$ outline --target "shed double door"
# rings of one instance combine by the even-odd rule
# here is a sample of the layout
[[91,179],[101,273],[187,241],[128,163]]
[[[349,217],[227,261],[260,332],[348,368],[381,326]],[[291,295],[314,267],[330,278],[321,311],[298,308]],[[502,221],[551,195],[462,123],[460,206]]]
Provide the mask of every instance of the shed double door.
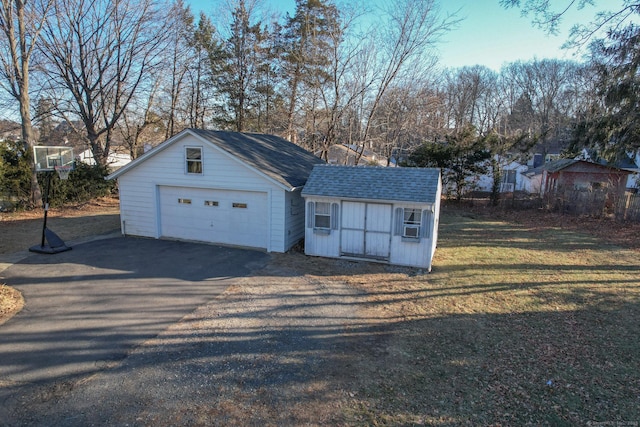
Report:
[[360,257],[384,260],[389,260],[392,223],[392,205],[386,204],[354,202],[343,201],[342,205],[341,226],[341,255],[345,256]]

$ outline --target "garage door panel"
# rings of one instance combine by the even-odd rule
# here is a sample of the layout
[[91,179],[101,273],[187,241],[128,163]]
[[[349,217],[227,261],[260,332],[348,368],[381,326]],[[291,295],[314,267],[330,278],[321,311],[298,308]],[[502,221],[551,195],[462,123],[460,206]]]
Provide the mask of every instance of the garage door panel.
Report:
[[267,193],[240,191],[161,186],[159,190],[160,197],[159,206],[160,230],[162,236],[166,237],[261,248],[267,248]]

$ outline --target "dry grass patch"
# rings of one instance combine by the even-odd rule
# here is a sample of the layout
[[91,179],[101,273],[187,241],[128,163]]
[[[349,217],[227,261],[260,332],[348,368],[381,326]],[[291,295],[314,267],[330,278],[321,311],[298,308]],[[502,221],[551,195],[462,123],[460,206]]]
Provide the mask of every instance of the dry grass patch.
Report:
[[368,293],[367,302],[359,308],[368,337],[354,340],[352,352],[336,370],[335,378],[345,378],[352,397],[342,407],[349,425],[584,425],[589,422],[640,421],[640,281],[640,261],[637,251],[608,244],[597,237],[568,228],[538,224],[530,226],[488,218],[476,219],[456,210],[442,215],[439,246],[431,275],[412,270],[374,264],[313,260],[322,266],[307,271],[313,277],[344,281]]
[[[120,225],[119,214],[119,202],[117,198],[108,197],[97,199],[85,204],[60,208],[51,208],[48,213],[48,227],[60,236],[63,240],[68,241],[84,237],[103,234],[119,229]],[[0,213],[0,228],[2,232],[2,239],[0,239],[0,254],[7,254],[26,250],[30,247],[40,243],[44,211],[41,208],[32,211],[4,213]]]
[[24,300],[20,292],[10,287],[0,283],[0,326],[23,308],[24,304]]

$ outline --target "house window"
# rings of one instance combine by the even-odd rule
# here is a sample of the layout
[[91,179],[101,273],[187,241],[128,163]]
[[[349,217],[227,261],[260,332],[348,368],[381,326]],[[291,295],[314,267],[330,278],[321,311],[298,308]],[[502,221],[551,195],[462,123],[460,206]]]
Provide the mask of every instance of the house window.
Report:
[[247,204],[245,203],[232,203],[232,207],[235,208],[241,208],[245,209],[247,208]]
[[219,205],[218,201],[215,201],[205,200],[204,203],[205,206],[217,206]]
[[307,227],[312,228],[322,234],[329,234],[332,229],[337,230],[339,222],[338,220],[339,208],[339,203],[321,202],[308,202],[307,207]]
[[509,170],[504,170],[502,176],[502,183],[509,184],[515,184],[516,182],[516,170],[507,169]]
[[202,174],[203,170],[202,159],[202,147],[186,147],[186,163],[187,173],[192,174]]
[[190,199],[183,198],[179,198],[178,201],[179,204],[189,204],[189,206],[192,202],[192,200]]
[[412,209],[404,208],[403,227],[402,236],[409,238],[420,238],[421,214],[421,210],[417,209]]
[[515,191],[516,177],[516,170],[504,170],[502,175],[502,179],[500,185],[500,192],[511,192]]

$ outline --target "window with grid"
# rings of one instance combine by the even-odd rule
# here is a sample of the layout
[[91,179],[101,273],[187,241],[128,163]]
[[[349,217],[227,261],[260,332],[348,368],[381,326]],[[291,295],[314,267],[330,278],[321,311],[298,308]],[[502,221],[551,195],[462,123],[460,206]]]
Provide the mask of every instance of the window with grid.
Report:
[[422,213],[420,209],[416,209],[404,208],[404,215],[402,235],[403,237],[414,238],[420,238],[420,230],[422,217]]
[[194,174],[202,174],[203,170],[202,157],[202,148],[198,147],[186,147],[186,167],[187,173]]
[[315,207],[315,228],[330,229],[331,227],[331,204],[326,202],[316,202]]

